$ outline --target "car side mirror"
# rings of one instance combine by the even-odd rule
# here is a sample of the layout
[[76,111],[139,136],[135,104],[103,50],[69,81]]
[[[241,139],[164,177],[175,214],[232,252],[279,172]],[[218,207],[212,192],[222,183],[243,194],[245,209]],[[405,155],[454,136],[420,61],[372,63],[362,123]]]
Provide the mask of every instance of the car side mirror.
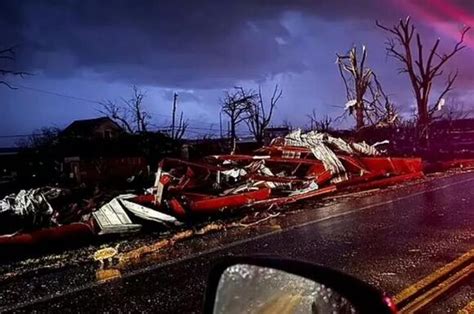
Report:
[[325,267],[305,262],[285,259],[262,257],[230,257],[217,264],[211,272],[207,287],[204,313],[224,313],[228,314],[237,313],[333,313],[397,313],[395,305],[390,299],[373,287],[353,277]]

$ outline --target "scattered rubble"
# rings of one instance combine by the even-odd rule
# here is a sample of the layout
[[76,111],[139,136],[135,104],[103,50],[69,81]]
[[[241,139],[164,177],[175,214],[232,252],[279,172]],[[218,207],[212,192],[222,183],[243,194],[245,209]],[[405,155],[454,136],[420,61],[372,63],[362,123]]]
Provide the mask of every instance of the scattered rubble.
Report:
[[154,199],[147,204],[182,220],[191,219],[196,216],[217,214],[250,208],[255,209],[265,209],[335,192],[344,188],[353,187],[370,182],[383,185],[393,182],[422,175],[422,164],[420,158],[399,158],[381,157],[382,153],[375,146],[364,143],[348,143],[339,138],[335,138],[325,133],[310,132],[303,135],[299,129],[283,138],[276,138],[270,146],[259,149],[255,155],[222,155],[210,156],[200,163],[171,159],[163,159],[159,166],[155,187]]
[[[20,192],[16,195],[9,195],[0,201],[0,219],[7,216],[18,218],[14,229],[1,225],[0,248],[30,247],[57,241],[61,242],[112,234],[135,233],[149,226],[157,230],[182,230],[183,226],[192,226],[195,221],[213,216],[218,217],[240,211],[250,210],[267,212],[268,216],[260,220],[264,221],[280,215],[273,209],[305,199],[327,196],[339,191],[350,191],[354,193],[365,190],[374,190],[424,176],[422,160],[418,158],[405,158],[384,156],[385,151],[381,149],[388,141],[373,144],[348,142],[325,133],[311,132],[305,134],[298,130],[282,138],[275,138],[270,145],[260,148],[252,155],[217,155],[209,156],[198,162],[169,158],[163,159],[159,164],[154,186],[147,189],[145,195],[124,194],[108,198],[107,204],[91,198],[82,208],[78,202],[71,205],[56,200],[71,192],[55,188],[43,188]],[[119,257],[121,262],[159,250],[185,238],[227,228],[235,225],[211,224],[199,230],[187,230],[176,233],[173,237]],[[119,256],[110,248],[96,252],[95,259],[102,262],[110,256]],[[261,221],[234,224],[240,227],[249,227]],[[462,161],[462,165],[469,164],[473,161]],[[455,165],[454,161],[443,165]]]
[[41,188],[26,190],[22,190],[17,194],[10,194],[0,201],[0,212],[1,230],[13,233],[22,229],[31,229],[45,227],[57,224],[53,216],[53,209],[50,203],[51,200],[59,197],[63,192],[63,190],[56,188],[45,187]]

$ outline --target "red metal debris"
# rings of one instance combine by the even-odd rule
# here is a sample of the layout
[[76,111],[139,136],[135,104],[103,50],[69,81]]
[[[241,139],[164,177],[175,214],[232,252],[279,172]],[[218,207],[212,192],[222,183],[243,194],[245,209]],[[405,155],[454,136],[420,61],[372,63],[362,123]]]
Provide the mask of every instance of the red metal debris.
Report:
[[[419,177],[422,173],[422,163],[420,158],[402,158],[382,157],[375,148],[364,144],[358,146],[366,148],[363,152],[353,150],[354,145],[350,145],[339,139],[331,138],[327,135],[312,133],[305,135],[295,133],[290,139],[291,145],[285,145],[286,139],[276,140],[274,145],[263,147],[256,151],[255,155],[215,155],[204,158],[202,162],[192,162],[175,159],[165,159],[160,162],[156,187],[155,209],[183,218],[189,215],[210,215],[231,209],[254,207],[259,208],[266,206],[278,206],[343,190],[357,188],[380,187]],[[302,140],[298,143],[298,136]]]
[[294,203],[298,201],[328,194],[333,193],[337,191],[336,185],[331,185],[323,188],[306,193],[303,193],[296,195],[285,197],[278,197],[260,201],[261,202],[255,202],[252,206],[259,208],[267,206],[279,206]]
[[212,198],[205,199],[197,201],[191,202],[190,206],[190,210],[194,213],[199,214],[212,214],[223,211],[229,209],[237,208],[250,205],[251,204],[263,200],[268,199],[272,191],[268,188],[263,188],[255,191],[240,193],[235,195],[223,196]]
[[384,171],[395,175],[399,175],[423,171],[423,167],[421,158],[405,158],[383,157],[360,157],[360,161],[368,170],[372,172],[379,171]]
[[177,217],[184,218],[186,215],[186,211],[182,205],[177,199],[173,197],[169,202],[170,208],[171,206],[172,211]]
[[386,178],[368,182],[354,186],[353,188],[360,190],[367,190],[377,188],[381,188],[397,184],[404,182],[421,178],[424,176],[424,172],[413,172],[415,173],[410,173]]
[[[132,221],[131,216],[156,222],[166,227],[181,224],[183,220],[196,216],[207,216],[252,208],[258,210],[267,209],[346,190],[379,188],[422,177],[423,171],[421,158],[396,158],[382,155],[375,147],[362,143],[357,145],[357,151],[354,143],[347,143],[340,139],[333,138],[329,135],[311,132],[305,135],[296,132],[283,139],[275,140],[274,144],[257,150],[254,155],[219,155],[209,156],[198,162],[194,162],[171,158],[165,158],[159,164],[152,195],[130,195],[120,196],[105,205],[95,213],[96,229],[101,228],[101,232],[119,232],[136,229],[142,226]],[[0,248],[18,246],[25,247],[57,241],[72,241],[78,238],[86,238],[97,233],[92,225],[80,223],[40,230],[10,237],[0,236]],[[117,223],[107,226],[108,214],[119,217],[130,215],[126,220],[127,224]],[[457,160],[442,165],[448,167],[455,165],[474,167],[474,160]]]
[[385,177],[387,175],[387,171],[380,170],[378,171],[370,172],[364,175],[358,177],[354,177],[348,180],[337,183],[336,186],[339,190],[350,187],[355,187],[363,183]]
[[92,238],[95,233],[91,223],[72,223],[66,225],[43,229],[36,230],[29,233],[22,233],[10,236],[6,235],[0,236],[0,247],[2,252],[7,252],[10,250],[29,249],[27,248],[64,244],[71,245],[75,243],[85,241]]
[[333,176],[330,171],[326,170],[325,170],[321,172],[317,175],[317,177],[316,181],[318,185],[322,185],[328,182],[332,179]]

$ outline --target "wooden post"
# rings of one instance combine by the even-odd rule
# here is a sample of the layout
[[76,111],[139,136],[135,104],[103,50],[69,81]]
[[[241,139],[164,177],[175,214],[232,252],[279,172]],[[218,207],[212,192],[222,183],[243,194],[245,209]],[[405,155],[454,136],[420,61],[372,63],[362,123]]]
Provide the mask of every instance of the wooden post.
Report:
[[176,112],[177,100],[178,94],[176,93],[174,93],[173,98],[172,119],[171,132],[171,136],[174,140],[175,136],[175,120]]

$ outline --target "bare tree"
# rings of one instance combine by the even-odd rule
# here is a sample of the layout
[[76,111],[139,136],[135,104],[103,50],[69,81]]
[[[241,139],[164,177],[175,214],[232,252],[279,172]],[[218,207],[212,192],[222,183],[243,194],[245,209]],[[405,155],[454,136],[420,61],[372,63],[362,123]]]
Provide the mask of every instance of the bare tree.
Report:
[[176,126],[176,116],[177,104],[178,94],[174,93],[173,97],[172,112],[171,136],[172,139],[178,140],[182,139],[189,125],[189,121],[188,120],[184,120],[184,116],[183,112],[180,113],[180,117],[178,121],[178,124]]
[[178,123],[178,124],[174,133],[174,137],[173,138],[177,140],[181,140],[183,137],[189,125],[189,123],[188,119],[184,120],[183,112],[180,113],[180,117]]
[[235,87],[232,92],[226,91],[223,99],[221,99],[222,110],[229,118],[229,128],[231,140],[232,153],[235,153],[237,136],[236,135],[236,127],[242,122],[248,118],[246,114],[254,102],[257,97],[257,95],[254,91],[250,90],[246,90],[241,87]]
[[175,93],[173,95],[172,113],[171,131],[171,137],[174,138],[175,136],[175,123],[176,117],[177,101],[178,95],[179,94]]
[[274,109],[277,103],[281,97],[283,92],[276,84],[267,107],[262,94],[261,88],[259,87],[258,95],[256,101],[250,101],[247,110],[247,119],[245,120],[250,131],[259,145],[263,145],[264,136],[264,132],[270,123]]
[[101,109],[99,109],[99,112],[107,116],[116,122],[120,125],[129,133],[133,133],[136,131],[131,127],[129,112],[129,108],[122,105],[120,105],[113,101],[109,100],[101,102]]
[[136,133],[147,132],[150,122],[151,116],[146,112],[143,104],[143,100],[145,96],[145,93],[135,86],[133,86],[133,93],[130,99],[121,98],[121,104],[119,104],[114,101],[108,100],[101,103],[101,109],[98,109],[100,113],[104,114],[112,119],[122,126],[128,133]]
[[311,112],[311,114],[307,114],[306,116],[309,120],[310,124],[310,129],[313,130],[315,126],[315,121],[317,121],[318,117],[318,115],[315,109],[314,108]]
[[17,145],[24,148],[31,148],[36,149],[45,148],[49,146],[54,145],[58,141],[61,130],[56,127],[43,127],[40,129],[36,130],[29,136],[25,139],[18,142],[17,141]]
[[[442,108],[438,107],[439,111],[438,119],[442,120],[447,120],[451,121],[468,118],[470,115],[474,110],[467,110],[464,103],[455,98],[451,98],[447,104],[443,107]],[[433,116],[433,120],[437,118]]]
[[458,74],[457,70],[448,74],[445,85],[434,104],[430,105],[430,95],[434,81],[438,77],[443,76],[444,72],[443,68],[449,60],[465,47],[464,42],[465,35],[469,31],[470,27],[463,27],[460,32],[460,39],[449,52],[441,53],[438,50],[440,42],[439,37],[435,42],[432,47],[425,52],[421,38],[409,17],[390,27],[384,26],[377,21],[376,25],[383,30],[387,32],[389,36],[386,45],[387,54],[399,61],[403,66],[399,69],[399,73],[406,73],[409,77],[415,97],[417,105],[417,123],[419,131],[419,135],[426,140],[428,139],[428,128],[434,114],[439,106],[440,102],[444,102],[443,98],[452,88]]
[[363,45],[361,57],[358,55],[357,48],[353,47],[346,55],[341,55],[337,54],[337,62],[340,74],[345,86],[348,103],[345,105],[350,114],[355,116],[356,122],[356,129],[358,130],[364,127],[368,123],[375,125],[386,118],[392,112],[387,109],[395,109],[389,103],[388,97],[384,92],[381,85],[374,72],[370,68],[366,67],[367,53],[367,49]]
[[328,132],[332,130],[333,119],[327,115],[324,115],[321,119],[317,114],[315,109],[313,109],[311,113],[306,116],[310,119],[310,124],[311,130],[316,130],[320,132]]
[[293,129],[293,125],[289,119],[285,118],[282,122],[282,126],[286,128],[290,131],[294,130]]
[[[12,46],[4,49],[0,49],[0,61],[4,61],[0,66],[0,76],[3,77],[14,76],[18,76],[22,77],[25,75],[29,75],[29,73],[21,71],[17,71],[12,69],[8,67],[8,64],[14,62],[15,60],[15,46]],[[17,89],[11,85],[6,79],[0,79],[0,85],[4,85],[11,89]]]

